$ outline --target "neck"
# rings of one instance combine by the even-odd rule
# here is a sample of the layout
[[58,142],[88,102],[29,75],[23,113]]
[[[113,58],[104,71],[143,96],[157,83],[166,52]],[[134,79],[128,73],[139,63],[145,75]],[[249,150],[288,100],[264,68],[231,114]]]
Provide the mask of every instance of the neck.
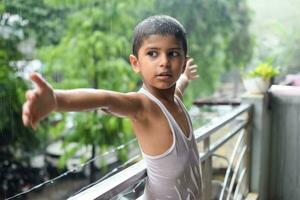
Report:
[[167,101],[175,102],[174,101],[175,85],[170,88],[166,89],[158,89],[150,87],[148,87],[144,84],[143,83],[143,88],[159,99]]

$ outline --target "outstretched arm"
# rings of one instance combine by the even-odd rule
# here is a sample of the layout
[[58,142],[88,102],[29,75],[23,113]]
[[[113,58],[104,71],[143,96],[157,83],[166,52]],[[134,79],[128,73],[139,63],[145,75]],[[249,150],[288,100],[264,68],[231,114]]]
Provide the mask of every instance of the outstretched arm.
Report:
[[193,58],[189,58],[187,61],[186,66],[184,71],[181,75],[176,84],[176,87],[175,94],[182,99],[183,97],[184,92],[188,85],[191,80],[194,80],[198,78],[199,76],[197,72],[197,65],[193,64]]
[[34,83],[35,81],[37,87],[33,90],[29,90],[26,94],[26,101],[23,106],[23,119],[24,125],[29,126],[36,127],[39,121],[53,111],[80,111],[98,108],[102,108],[106,110],[111,113],[122,116],[126,116],[132,118],[135,116],[141,107],[141,104],[135,93],[122,93],[104,90],[92,89],[85,89],[63,90],[54,90],[51,85],[44,80],[39,74],[33,73],[30,78]]

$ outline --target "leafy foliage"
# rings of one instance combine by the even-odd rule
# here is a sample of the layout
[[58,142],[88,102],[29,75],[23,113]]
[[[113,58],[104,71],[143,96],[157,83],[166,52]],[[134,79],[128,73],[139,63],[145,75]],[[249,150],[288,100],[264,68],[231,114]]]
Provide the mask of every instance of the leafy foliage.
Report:
[[23,79],[17,75],[17,69],[13,61],[16,61],[22,58],[22,54],[17,50],[17,44],[24,39],[22,29],[22,19],[15,20],[11,20],[9,13],[2,13],[0,20],[0,28],[2,31],[0,34],[0,96],[1,103],[0,110],[0,144],[12,150],[20,149],[25,150],[33,149],[34,145],[38,146],[40,137],[36,136],[33,131],[23,126],[21,115],[22,105],[24,98],[24,93],[27,87]]
[[66,24],[64,19],[70,11],[66,8],[62,6],[58,7],[53,7],[49,4],[46,3],[42,0],[4,0],[5,11],[8,13],[18,15],[28,22],[27,26],[23,28],[24,33],[26,38],[30,37],[34,38],[38,47],[41,46],[53,44],[57,44],[64,32],[64,28]]
[[272,66],[271,64],[267,63],[261,63],[254,69],[248,72],[248,76],[251,77],[260,77],[266,80],[268,80],[273,77],[279,74],[279,71]]
[[178,19],[185,27],[188,34],[190,56],[194,57],[198,67],[200,78],[192,83],[192,88],[189,92],[190,101],[201,95],[206,95],[212,92],[219,81],[220,75],[226,70],[233,68],[243,68],[251,58],[253,44],[251,36],[248,29],[250,22],[250,13],[245,0],[222,1],[218,0],[187,0],[185,1],[177,0],[171,1],[156,1],[156,7],[158,10],[154,13],[162,13],[170,15]]
[[[24,59],[24,55],[17,48],[18,44],[25,39],[24,29],[26,25],[26,21],[21,16],[10,13],[6,10],[6,4],[1,1],[0,6],[1,15],[0,16],[0,100],[0,164],[1,162],[0,195],[0,199],[13,195],[27,187],[42,181],[39,171],[34,169],[30,168],[28,152],[32,153],[38,150],[43,145],[44,134],[37,134],[30,129],[23,126],[21,114],[22,104],[24,101],[24,94],[27,87],[26,83],[19,75],[16,61]],[[43,133],[43,126],[41,126],[37,132]]]
[[[131,30],[127,27],[135,25],[135,19],[129,9],[137,6],[135,1],[128,1],[124,3],[116,1],[89,1],[84,5],[77,5],[75,9],[72,4],[70,6],[74,12],[68,16],[68,27],[66,27],[65,34],[58,45],[54,45],[41,48],[39,54],[45,65],[45,75],[50,82],[57,88],[71,88],[86,87],[101,88],[126,92],[131,91],[136,89],[137,77],[132,71],[127,59],[130,52]],[[76,141],[80,146],[84,145],[95,144],[104,150],[108,145],[118,145],[125,142],[133,137],[131,128],[128,130],[128,120],[114,118],[97,114],[97,113],[90,112],[76,114],[74,128],[66,137],[66,143]],[[66,5],[65,2],[60,2]]]
[[[125,92],[136,90],[138,81],[138,77],[131,71],[128,59],[131,47],[131,37],[134,25],[145,17],[154,14],[167,14],[179,19],[187,29],[190,50],[189,55],[195,58],[198,65],[201,78],[193,84],[188,96],[190,102],[197,96],[207,94],[213,90],[221,73],[232,67],[242,67],[250,59],[252,43],[248,31],[248,26],[250,22],[248,9],[245,0],[224,1],[216,0],[188,0],[184,1],[178,0],[169,1],[147,0],[129,0],[123,1],[113,0],[109,1],[105,0],[5,0],[4,5],[7,12],[17,14],[29,23],[23,29],[25,38],[35,38],[38,49],[37,57],[43,61],[43,74],[50,83],[56,88],[68,89],[82,87],[100,88]],[[108,145],[116,145],[129,139],[131,130],[127,120],[107,117],[95,112],[75,114],[74,121],[74,127],[66,137],[66,142],[76,142],[80,145],[97,144],[104,149]],[[63,115],[62,120],[54,126],[50,126],[50,131],[57,137],[66,129],[66,122],[71,119]],[[0,43],[5,46],[5,52],[0,50],[0,54],[6,57],[8,62],[15,59],[8,57],[8,45]],[[50,122],[56,122],[57,115],[50,115]],[[11,50],[12,54],[17,51]]]

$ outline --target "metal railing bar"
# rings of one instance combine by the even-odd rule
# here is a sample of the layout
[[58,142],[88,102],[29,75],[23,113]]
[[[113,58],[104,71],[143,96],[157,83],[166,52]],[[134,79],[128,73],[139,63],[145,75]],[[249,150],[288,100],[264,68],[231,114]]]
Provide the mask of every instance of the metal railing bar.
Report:
[[[204,170],[203,168],[204,173],[203,176],[204,174],[203,180],[204,178],[204,199],[209,199],[211,195],[212,187],[211,181],[212,177],[212,161],[211,157],[207,157],[209,158],[205,159],[204,166]],[[210,150],[210,137],[204,139],[204,150],[205,154],[209,152]]]
[[236,167],[233,171],[234,172],[231,180],[230,186],[228,192],[227,200],[231,199],[230,198],[233,187],[238,171],[238,169],[239,169],[242,162],[244,156],[246,152],[247,148],[248,147],[244,146],[241,154],[240,155],[239,159],[238,159]]
[[109,198],[117,195],[128,187],[128,185],[132,185],[136,183],[142,179],[146,177],[146,169],[145,164],[143,159],[135,164],[127,168],[105,180],[82,192],[74,196],[69,198],[69,200],[79,200],[83,199],[87,200],[102,199],[109,199]]
[[133,164],[133,162],[135,163],[140,160],[140,155],[137,155],[131,158],[127,161],[124,163],[113,169],[102,177],[96,181],[82,188],[71,196],[69,198],[76,195],[89,188],[92,187],[102,181],[112,176],[117,173],[118,173],[122,170]]
[[85,167],[89,164],[94,161],[117,151],[124,148],[132,143],[138,139],[134,138],[126,143],[119,146],[103,153],[95,156],[94,158],[88,160],[81,164],[79,164],[76,166],[72,167],[72,169],[68,170],[57,176],[51,179],[45,181],[26,190],[7,198],[6,199],[6,200],[10,200],[19,198],[29,193],[42,188],[43,187],[47,187],[56,183],[56,182],[69,175],[72,173],[76,173],[79,172]]
[[228,133],[223,137],[217,141],[212,144],[211,145],[209,151],[206,152],[202,154],[200,154],[200,160],[201,162],[205,160],[209,157],[212,156],[213,153],[225,143],[234,136],[242,129],[246,126],[247,122],[240,122],[233,130]]
[[[86,200],[93,199],[108,199],[117,195],[122,192],[128,188],[128,186],[136,184],[140,181],[147,176],[144,159],[133,165],[119,172],[107,179],[100,182],[76,195],[69,198],[69,200],[86,199]],[[238,116],[245,112],[249,110],[251,106],[250,104],[243,104],[238,107],[231,112],[212,124],[196,130],[194,134],[197,142],[201,141],[209,137],[212,133],[221,128]],[[244,127],[245,127],[248,121],[244,121],[236,125],[234,129],[228,133],[225,137],[221,138],[224,140],[219,140],[210,146],[209,150],[204,154],[200,154],[200,161],[202,162],[209,157],[220,147],[237,133]]]
[[212,156],[213,157],[220,158],[226,161],[227,165],[229,165],[229,161],[227,157],[222,155],[213,153]]
[[237,153],[238,148],[242,140],[245,133],[245,130],[243,130],[243,132],[239,135],[236,145],[234,147],[232,155],[230,159],[230,162],[226,171],[225,178],[224,177],[223,187],[220,195],[219,200],[222,200],[224,196],[225,191],[229,177],[231,169],[231,168],[233,164],[234,159]]
[[244,168],[241,173],[238,179],[237,185],[234,193],[234,198],[232,199],[236,199],[239,191],[240,189],[240,187],[244,179],[246,171],[246,168]]
[[[244,177],[243,181],[246,181],[246,183],[240,186],[240,190],[241,192],[239,193],[243,195],[237,195],[237,200],[251,200],[249,199],[255,200],[259,199],[256,195],[255,197],[257,198],[253,198],[253,196],[251,199],[252,194],[250,197],[247,196],[250,194],[251,194],[249,190],[249,184],[247,179],[250,178],[247,175],[246,173],[245,179]],[[247,169],[246,172],[247,174],[248,170],[250,169]],[[251,193],[253,194],[255,193]]]
[[210,136],[211,134],[215,132],[222,127],[227,124],[235,118],[245,112],[249,110],[251,106],[250,104],[244,104],[235,109],[234,110],[223,117],[219,118],[217,121],[210,124],[206,126],[204,126],[194,131],[196,141],[199,142]]
[[[123,199],[124,200],[123,197],[130,194],[138,192],[139,188],[143,183],[144,180],[142,178],[134,187],[134,188],[129,191],[128,191],[125,193],[120,195],[120,193],[118,197],[117,195],[117,200],[122,200]],[[142,193],[140,196],[143,195]]]
[[223,137],[219,139],[215,142],[212,144],[210,149],[214,152],[215,151],[219,148],[224,144],[238,133],[246,126],[247,122],[241,122],[234,128],[236,129],[234,129],[228,133]]

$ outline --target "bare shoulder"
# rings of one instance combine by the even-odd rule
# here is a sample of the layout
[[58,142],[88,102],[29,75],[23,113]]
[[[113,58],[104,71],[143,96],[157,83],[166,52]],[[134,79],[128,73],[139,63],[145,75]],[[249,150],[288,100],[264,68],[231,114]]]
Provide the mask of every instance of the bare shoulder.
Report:
[[138,92],[131,92],[126,94],[129,98],[136,106],[136,115],[134,116],[135,120],[142,121],[146,120],[149,116],[149,112],[150,113],[156,110],[156,107],[154,103],[147,97],[143,94]]
[[111,91],[105,91],[105,97],[106,95],[105,102],[106,100],[105,106],[101,109],[108,113],[119,117],[128,117],[135,120],[141,116],[144,111],[145,106],[144,105],[144,100],[142,97],[142,95],[137,92],[130,92],[126,93]]
[[133,93],[128,95],[133,95],[135,100],[137,101],[139,105],[139,109],[137,109],[137,111],[132,121],[133,126],[137,133],[144,133],[149,132],[149,130],[156,126],[153,125],[157,123],[163,118],[163,116],[161,110],[157,104],[144,94],[142,93]]

